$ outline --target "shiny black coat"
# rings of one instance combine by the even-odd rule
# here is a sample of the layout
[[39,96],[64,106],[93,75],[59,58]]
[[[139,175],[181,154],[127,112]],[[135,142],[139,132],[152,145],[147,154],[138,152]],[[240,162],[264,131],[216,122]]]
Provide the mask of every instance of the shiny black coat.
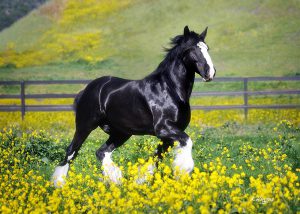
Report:
[[111,151],[121,145],[132,135],[155,135],[163,141],[164,145],[158,149],[158,153],[162,152],[166,146],[167,148],[173,141],[179,141],[183,146],[189,137],[184,132],[190,121],[191,114],[189,100],[191,94],[196,73],[200,74],[204,79],[208,80],[207,68],[207,64],[200,50],[196,45],[200,41],[204,41],[207,29],[200,35],[189,31],[187,26],[184,31],[184,35],[177,36],[172,41],[173,47],[168,52],[165,58],[154,72],[140,80],[128,80],[115,77],[107,76],[99,78],[93,81],[77,96],[75,101],[76,107],[76,130],[73,141],[68,148],[66,158],[63,164],[67,163],[67,157],[71,155],[75,150],[75,157],[83,142],[92,130],[99,126],[110,135],[108,140],[96,153],[97,157],[102,160],[104,152]]

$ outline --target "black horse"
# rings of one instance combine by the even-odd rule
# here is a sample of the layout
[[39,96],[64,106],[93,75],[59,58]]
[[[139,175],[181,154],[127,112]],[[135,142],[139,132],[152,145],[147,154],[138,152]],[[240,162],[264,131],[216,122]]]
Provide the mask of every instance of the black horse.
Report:
[[156,155],[161,158],[164,151],[170,146],[172,146],[174,141],[178,141],[179,145],[176,148],[177,152],[173,165],[188,173],[193,170],[194,164],[191,153],[192,147],[192,142],[188,135],[184,132],[190,121],[191,114],[189,100],[192,90],[196,72],[202,77],[204,81],[211,81],[215,75],[216,72],[208,52],[208,47],[204,42],[207,32],[207,27],[200,35],[192,31],[186,26],[183,35],[179,35],[172,39],[173,48],[167,50],[165,58],[154,72],[140,80],[130,80],[107,76],[96,79],[87,85],[85,89],[79,93],[75,99],[76,121],[76,129],[73,140],[66,150],[66,156],[64,160],[56,169],[53,175],[54,183],[57,187],[58,183],[64,184],[64,177],[67,176],[70,161],[76,157],[81,146],[90,133],[99,126],[105,132],[109,135],[108,140],[97,150],[96,155],[98,159],[102,162],[104,169],[103,173],[113,181],[119,183],[121,176],[121,170],[112,163],[111,156],[113,150],[119,147],[133,135],[153,135],[162,140],[163,144],[158,146]]

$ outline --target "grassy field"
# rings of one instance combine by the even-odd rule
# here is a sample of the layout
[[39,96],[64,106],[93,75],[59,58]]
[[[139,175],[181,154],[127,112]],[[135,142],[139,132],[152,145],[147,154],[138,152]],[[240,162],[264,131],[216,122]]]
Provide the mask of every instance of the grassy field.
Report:
[[[299,213],[300,139],[300,110],[249,110],[247,122],[242,110],[212,111],[193,111],[190,125],[186,131],[194,142],[193,153],[195,168],[191,176],[179,175],[172,167],[173,149],[169,149],[164,160],[152,176],[148,174],[145,184],[139,184],[135,181],[143,176],[157,146],[160,142],[157,138],[149,136],[134,136],[113,153],[113,158],[116,164],[121,167],[124,178],[121,185],[112,184],[103,175],[100,163],[96,160],[95,152],[108,136],[99,129],[93,132],[84,144],[68,175],[65,187],[55,189],[50,180],[55,167],[64,158],[64,150],[71,140],[74,130],[74,112],[28,112],[23,121],[19,112],[0,112],[0,213],[25,213],[29,212],[50,213],[195,213]],[[207,41],[211,49],[210,53],[218,72],[216,76],[299,76],[300,39],[299,35],[300,5],[297,0],[285,1],[278,0],[228,1],[200,1],[192,0],[182,1],[160,0],[155,1],[77,0],[61,1],[53,0],[0,33],[0,80],[33,80],[92,79],[105,74],[134,79],[141,78],[155,69],[164,56],[163,47],[168,47],[169,38],[182,33],[185,24],[198,32],[209,26]],[[249,97],[249,104],[299,104],[299,95]],[[192,105],[218,105],[243,104],[243,97],[199,97],[190,99]],[[84,85],[52,86],[26,86],[26,93],[77,93]],[[243,89],[242,83],[201,83],[195,83],[194,91],[234,91]],[[300,89],[297,82],[262,82],[249,85],[249,90]],[[32,99],[25,102],[30,105],[51,104],[71,104],[73,99]],[[0,86],[0,93],[19,94],[19,86]],[[20,104],[20,100],[1,99],[0,105]]]
[[[80,8],[84,6],[90,10],[92,6],[74,0],[71,12],[78,13],[80,18],[70,21],[68,16],[68,6],[63,7],[59,1],[50,1],[47,5],[24,18],[6,30],[0,33],[0,56],[7,57],[7,50],[13,50],[29,64],[18,69],[8,62],[0,71],[0,80],[15,79],[72,79],[93,78],[108,74],[123,77],[140,78],[153,71],[162,59],[164,55],[161,47],[168,47],[169,38],[182,33],[184,25],[186,25],[198,32],[209,26],[207,41],[211,49],[210,53],[220,76],[293,76],[299,74],[299,50],[300,40],[298,27],[300,18],[299,5],[298,1],[237,1],[203,1],[199,2],[194,0],[183,1],[129,1],[122,6],[116,6],[111,3],[104,2],[108,9],[91,16],[85,13],[81,14]],[[94,33],[96,45],[91,50],[78,43],[79,49],[74,50],[66,48],[69,52],[65,53],[56,52],[62,45],[66,46],[66,34],[79,43],[76,36],[81,35],[86,44],[91,42],[86,32]],[[38,66],[31,66],[29,62],[38,64]],[[35,60],[35,55],[40,57]],[[56,49],[52,50],[53,45]]]
[[[0,208],[2,213],[17,212],[65,212],[76,213],[97,212],[101,211],[105,213],[116,212],[120,213],[129,212],[147,212],[172,213],[177,212],[194,213],[255,213],[259,212],[270,213],[276,212],[289,213],[296,213],[299,208],[299,200],[300,192],[299,187],[300,161],[298,155],[300,151],[299,143],[300,137],[299,127],[288,121],[282,121],[277,123],[267,124],[244,125],[236,122],[227,123],[219,127],[198,127],[192,126],[186,130],[194,141],[193,154],[196,168],[191,176],[176,176],[172,170],[173,149],[165,154],[165,158],[153,175],[148,175],[145,184],[137,184],[136,179],[143,176],[148,165],[152,163],[151,157],[159,142],[156,138],[147,136],[141,137],[133,137],[123,146],[115,151],[113,157],[117,165],[121,167],[124,177],[120,186],[108,182],[101,172],[101,167],[95,156],[95,152],[107,137],[102,131],[96,131],[90,136],[83,146],[69,173],[67,183],[63,188],[54,189],[50,181],[51,175],[56,165],[64,157],[64,149],[69,143],[72,130],[65,127],[52,126],[52,130],[30,129],[28,125],[25,132],[17,126],[5,128],[0,132],[0,152],[3,157],[0,162],[2,172],[0,178]],[[42,115],[39,119],[48,119]]]

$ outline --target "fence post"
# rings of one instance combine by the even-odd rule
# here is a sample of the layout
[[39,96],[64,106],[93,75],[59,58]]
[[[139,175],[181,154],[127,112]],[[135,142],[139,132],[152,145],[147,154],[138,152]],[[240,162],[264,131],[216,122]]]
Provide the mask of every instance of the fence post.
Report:
[[247,94],[248,90],[248,78],[244,78],[244,116],[246,121],[248,117],[248,107],[247,109],[248,105],[248,92]]
[[24,120],[25,112],[25,82],[23,81],[21,81],[21,112],[22,120]]

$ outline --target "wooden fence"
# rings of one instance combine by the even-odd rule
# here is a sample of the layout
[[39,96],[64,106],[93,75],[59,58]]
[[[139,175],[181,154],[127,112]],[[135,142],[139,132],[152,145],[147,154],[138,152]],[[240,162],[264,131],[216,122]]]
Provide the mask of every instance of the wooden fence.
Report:
[[[215,82],[243,82],[243,90],[239,91],[217,91],[193,92],[192,97],[215,96],[242,96],[244,101],[243,105],[224,105],[202,106],[192,106],[192,110],[216,110],[239,109],[243,109],[245,117],[247,120],[248,109],[291,109],[300,108],[300,104],[260,105],[248,105],[248,97],[251,95],[281,95],[285,94],[289,95],[296,94],[300,94],[300,90],[283,90],[261,91],[248,91],[248,82],[271,81],[300,81],[300,77],[246,77],[248,78],[240,77],[224,77],[214,79]],[[0,85],[8,85],[6,86],[16,85],[20,86],[20,94],[0,94],[0,99],[20,99],[22,105],[0,105],[0,111],[9,112],[16,111],[20,111],[23,119],[26,112],[33,111],[72,111],[73,109],[72,105],[26,105],[26,99],[41,99],[64,98],[74,98],[76,94],[59,93],[37,94],[27,94],[24,87],[31,85],[67,84],[87,84],[92,80],[50,80],[48,81],[0,81]],[[198,82],[203,81],[198,78],[194,81]]]

